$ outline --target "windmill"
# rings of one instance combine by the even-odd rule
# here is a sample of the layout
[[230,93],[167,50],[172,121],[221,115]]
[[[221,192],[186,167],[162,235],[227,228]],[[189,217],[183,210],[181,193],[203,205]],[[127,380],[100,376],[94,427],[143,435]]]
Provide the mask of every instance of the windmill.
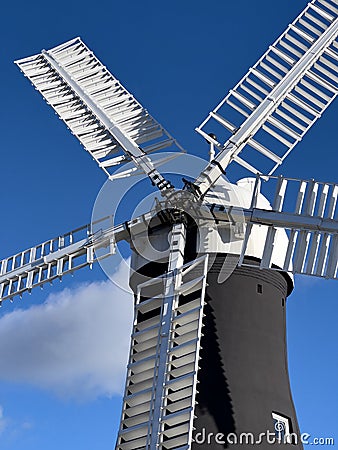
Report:
[[[274,171],[337,95],[337,4],[330,0],[319,0],[311,2],[268,51],[197,129],[218,153],[194,181],[187,180],[183,190],[176,190],[148,156],[161,149],[183,149],[144,109],[100,63],[79,38],[16,63],[48,101],[110,178],[114,179],[116,165],[132,161],[136,169],[145,173],[162,195],[154,210],[130,221],[95,233],[87,226],[41,244],[1,261],[1,298],[10,298],[113,253],[117,241],[126,240],[134,245],[132,286],[135,292],[135,319],[121,423],[117,449],[156,448],[191,448],[194,429],[225,433],[251,431],[258,434],[281,425],[287,437],[298,428],[289,388],[286,363],[284,330],[285,298],[292,288],[292,272],[331,278],[337,278],[337,224],[335,217],[338,187],[334,184],[274,177]],[[163,260],[154,260],[139,252],[138,240],[167,241],[169,231],[170,246]],[[221,178],[230,162],[236,162],[254,174],[255,182],[244,180],[235,187]],[[275,183],[275,195],[270,209],[260,192],[261,183]],[[229,278],[220,277],[226,261],[234,272]],[[230,245],[235,241],[240,244],[234,254],[238,268],[234,268]],[[259,362],[250,357],[251,347],[260,349]],[[209,367],[216,376],[212,387],[208,374]],[[256,396],[250,397],[244,387]]]

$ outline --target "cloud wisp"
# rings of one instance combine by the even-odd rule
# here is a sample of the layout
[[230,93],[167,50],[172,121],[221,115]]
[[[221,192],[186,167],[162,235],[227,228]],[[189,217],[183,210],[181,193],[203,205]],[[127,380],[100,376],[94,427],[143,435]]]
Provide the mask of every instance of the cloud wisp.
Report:
[[[132,294],[122,290],[109,281],[83,284],[74,289],[65,289],[59,293],[49,295],[45,303],[25,310],[20,309],[5,315],[0,320],[0,357],[2,369],[0,373],[0,379],[13,382],[26,383],[51,391],[66,398],[91,399],[100,396],[111,396],[122,391],[128,354],[133,308]],[[116,273],[118,279],[129,277],[126,269],[122,266]]]
[[0,404],[0,436],[3,433],[7,425],[7,421],[4,415],[4,411],[2,406]]

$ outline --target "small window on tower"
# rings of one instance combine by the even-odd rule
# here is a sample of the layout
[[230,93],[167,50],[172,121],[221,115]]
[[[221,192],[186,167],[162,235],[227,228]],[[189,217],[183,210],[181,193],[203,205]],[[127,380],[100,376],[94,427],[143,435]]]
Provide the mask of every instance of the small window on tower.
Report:
[[295,444],[295,435],[292,430],[292,426],[291,419],[288,417],[276,412],[272,412],[272,416],[274,424],[274,429],[277,441],[277,442],[285,444]]
[[258,294],[262,294],[263,292],[263,286],[261,284],[257,284],[257,292]]

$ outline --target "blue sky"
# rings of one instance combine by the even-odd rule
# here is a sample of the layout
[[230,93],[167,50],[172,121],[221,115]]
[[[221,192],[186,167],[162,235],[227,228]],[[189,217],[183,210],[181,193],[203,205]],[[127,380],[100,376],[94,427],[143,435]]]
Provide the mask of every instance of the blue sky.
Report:
[[[60,1],[56,4],[37,1],[29,3],[20,0],[2,5],[0,67],[1,85],[1,163],[2,207],[0,245],[1,258],[89,222],[93,205],[105,177],[62,123],[34,90],[12,62],[17,59],[37,53],[77,36],[81,37],[111,71],[178,140],[191,153],[207,158],[207,146],[193,130],[302,9],[307,4],[305,0],[284,0],[280,2],[243,0],[233,1],[209,0],[157,2],[153,0],[121,2]],[[99,266],[91,270],[83,270],[55,285],[4,305],[0,312],[1,365],[0,376],[0,449],[5,450],[25,450],[71,448],[82,450],[103,450],[113,448],[120,412],[122,369],[131,310],[130,298],[123,292],[109,286]],[[291,383],[301,430],[315,436],[338,436],[337,346],[338,328],[337,282],[298,277],[296,290],[288,300],[288,338]],[[338,106],[336,101],[289,157],[279,172],[288,176],[338,182],[336,137]]]

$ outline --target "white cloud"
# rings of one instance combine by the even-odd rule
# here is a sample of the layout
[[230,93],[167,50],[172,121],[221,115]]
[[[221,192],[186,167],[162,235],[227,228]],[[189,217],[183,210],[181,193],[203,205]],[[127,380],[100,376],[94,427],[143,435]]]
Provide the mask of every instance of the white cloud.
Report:
[[[108,281],[80,285],[74,289],[65,289],[60,293],[49,295],[45,303],[25,310],[17,310],[0,318],[0,354],[1,366],[0,379],[15,382],[27,383],[49,390],[66,397],[75,397],[80,399],[93,398],[101,395],[110,396],[115,393],[122,393],[128,352],[133,310],[133,301],[131,293],[127,293]],[[116,273],[116,278],[128,278],[127,268],[123,265]]]
[[2,434],[5,429],[7,425],[7,422],[4,416],[3,408],[0,404],[0,435]]

